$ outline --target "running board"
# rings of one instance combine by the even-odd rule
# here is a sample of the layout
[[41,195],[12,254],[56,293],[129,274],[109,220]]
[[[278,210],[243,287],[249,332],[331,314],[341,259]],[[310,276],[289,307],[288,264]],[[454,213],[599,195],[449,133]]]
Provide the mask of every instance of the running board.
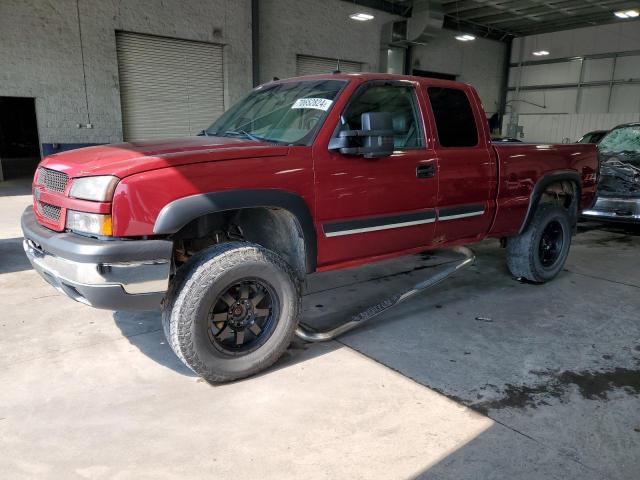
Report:
[[426,289],[438,284],[450,276],[457,271],[473,264],[476,258],[475,253],[468,247],[461,246],[451,249],[454,251],[463,255],[464,259],[459,262],[449,266],[430,278],[417,284],[411,289],[384,300],[354,316],[351,320],[333,329],[322,331],[314,331],[303,325],[299,324],[295,332],[298,337],[309,342],[321,342],[331,340],[357,327],[415,295]]

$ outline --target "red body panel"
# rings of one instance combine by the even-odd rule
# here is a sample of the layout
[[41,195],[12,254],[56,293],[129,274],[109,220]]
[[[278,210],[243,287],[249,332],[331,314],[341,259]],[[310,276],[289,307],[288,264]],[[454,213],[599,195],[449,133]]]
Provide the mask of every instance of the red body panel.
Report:
[[588,208],[595,199],[597,184],[598,158],[595,146],[586,144],[541,145],[510,143],[495,143],[494,147],[498,155],[500,179],[496,203],[497,209],[495,221],[488,235],[495,237],[512,235],[518,231],[526,214],[531,194],[536,183],[543,177],[554,172],[566,171],[577,172],[582,180],[582,195],[579,207],[583,209]]
[[[114,237],[135,237],[152,235],[155,221],[163,207],[172,201],[191,195],[228,190],[275,189],[297,194],[305,201],[313,218],[317,235],[318,271],[349,266],[436,247],[473,242],[489,236],[499,237],[517,234],[523,223],[534,186],[546,174],[561,171],[577,172],[582,179],[582,207],[588,206],[594,199],[598,164],[595,146],[586,144],[557,145],[491,144],[485,115],[475,90],[460,83],[423,78],[391,76],[380,74],[339,74],[314,77],[343,79],[349,82],[335,102],[312,147],[280,146],[241,139],[203,137],[91,147],[53,155],[43,160],[42,166],[67,173],[72,178],[96,175],[114,175],[120,178],[112,204],[69,199],[67,193],[48,195],[46,202],[66,208],[112,214]],[[392,156],[374,159],[343,155],[328,150],[328,144],[350,95],[363,82],[382,79],[402,80],[416,87],[424,127],[425,148],[395,152]],[[480,140],[474,148],[443,148],[439,144],[425,88],[430,85],[464,89],[472,104]],[[466,205],[475,205],[483,211],[475,216],[412,226],[330,237],[322,230],[327,223],[448,209],[453,211]],[[432,164],[437,172],[433,179],[416,178],[416,166]],[[64,214],[58,224],[51,224],[36,212],[38,220],[47,227],[59,231],[64,229]]]

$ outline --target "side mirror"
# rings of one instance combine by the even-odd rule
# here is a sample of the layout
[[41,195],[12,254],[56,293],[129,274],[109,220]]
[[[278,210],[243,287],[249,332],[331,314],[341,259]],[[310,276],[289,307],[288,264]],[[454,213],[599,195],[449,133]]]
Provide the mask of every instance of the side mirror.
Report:
[[329,150],[336,150],[345,155],[362,155],[366,158],[372,158],[388,156],[392,154],[394,150],[394,137],[393,122],[391,114],[387,112],[368,112],[362,114],[361,119],[362,130],[348,130],[339,132],[338,137],[331,139],[329,146]]

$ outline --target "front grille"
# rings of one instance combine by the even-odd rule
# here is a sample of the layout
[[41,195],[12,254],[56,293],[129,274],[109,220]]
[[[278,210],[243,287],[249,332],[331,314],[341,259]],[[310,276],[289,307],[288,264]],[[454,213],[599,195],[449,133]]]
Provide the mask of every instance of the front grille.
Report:
[[69,179],[68,175],[64,173],[57,171],[45,168],[40,168],[38,174],[37,183],[45,186],[47,190],[58,192],[64,192]]
[[42,202],[38,202],[38,208],[41,214],[46,218],[53,221],[58,222],[60,218],[61,211],[61,207]]

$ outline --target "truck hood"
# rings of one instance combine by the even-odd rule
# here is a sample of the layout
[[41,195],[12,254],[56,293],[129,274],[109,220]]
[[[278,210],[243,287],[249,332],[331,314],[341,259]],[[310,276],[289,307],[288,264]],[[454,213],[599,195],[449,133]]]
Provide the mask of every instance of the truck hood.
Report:
[[99,175],[114,175],[120,178],[150,170],[196,163],[247,158],[282,156],[288,153],[290,147],[236,138],[200,136],[166,140],[143,141],[94,146],[55,154],[47,157],[41,162],[41,166],[64,172],[73,178],[77,177]]

